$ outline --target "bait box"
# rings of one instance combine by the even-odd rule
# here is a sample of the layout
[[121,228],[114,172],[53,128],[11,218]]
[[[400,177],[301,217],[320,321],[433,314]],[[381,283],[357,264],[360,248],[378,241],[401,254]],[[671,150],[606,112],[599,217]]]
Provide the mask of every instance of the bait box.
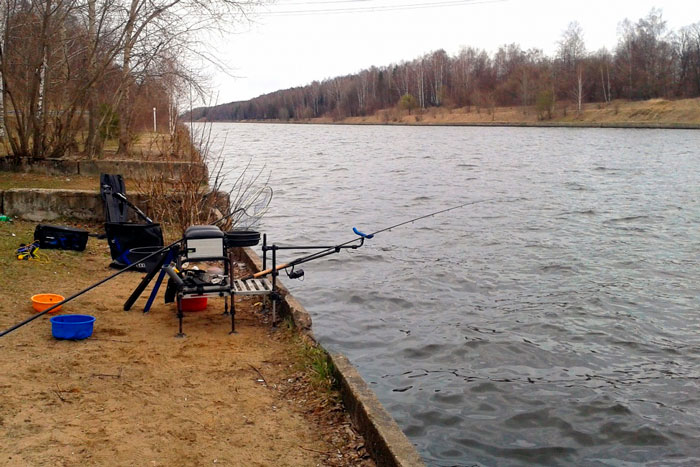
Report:
[[212,226],[192,226],[185,231],[185,248],[187,260],[192,260],[212,258],[219,258],[224,256],[224,234],[218,227]]

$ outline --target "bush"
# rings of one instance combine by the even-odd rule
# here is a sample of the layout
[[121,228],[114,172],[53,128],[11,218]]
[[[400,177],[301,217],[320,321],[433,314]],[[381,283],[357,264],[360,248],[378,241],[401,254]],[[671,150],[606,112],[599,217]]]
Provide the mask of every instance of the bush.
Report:
[[417,104],[415,97],[407,93],[400,98],[399,105],[400,109],[408,110],[410,116],[412,109],[416,108]]
[[554,96],[552,90],[546,90],[538,93],[536,101],[536,109],[539,120],[552,120],[552,115],[554,103]]

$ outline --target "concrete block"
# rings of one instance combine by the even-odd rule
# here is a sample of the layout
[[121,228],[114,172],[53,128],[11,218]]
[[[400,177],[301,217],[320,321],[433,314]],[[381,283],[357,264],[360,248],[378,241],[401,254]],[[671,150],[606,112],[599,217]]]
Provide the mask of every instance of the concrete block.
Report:
[[23,173],[32,173],[48,175],[73,175],[78,174],[78,162],[74,160],[62,159],[30,159],[10,157],[0,157],[0,171],[16,172]]
[[99,192],[85,190],[26,189],[11,189],[4,192],[3,199],[3,205],[7,215],[13,216],[32,221],[49,221],[63,217],[85,220],[104,220],[102,202]]
[[132,160],[84,160],[79,162],[79,170],[81,175],[99,177],[101,173],[117,174],[121,174],[125,180],[132,179],[147,179],[153,177],[163,176],[177,180],[181,178],[184,174],[190,174],[192,177],[205,179],[207,173],[205,164],[194,164],[187,162],[141,161]]

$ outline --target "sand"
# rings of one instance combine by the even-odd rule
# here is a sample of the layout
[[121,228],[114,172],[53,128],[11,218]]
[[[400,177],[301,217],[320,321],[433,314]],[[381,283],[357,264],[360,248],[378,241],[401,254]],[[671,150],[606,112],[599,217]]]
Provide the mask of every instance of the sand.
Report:
[[[93,336],[80,342],[53,339],[47,315],[0,339],[0,465],[304,465],[372,465],[359,438],[333,396],[312,388],[306,372],[299,367],[299,344],[292,332],[271,327],[258,304],[259,298],[237,299],[237,334],[229,336],[230,318],[222,315],[223,299],[211,299],[206,311],[186,314],[184,327],[186,338],[176,338],[177,322],[173,305],[164,305],[161,294],[149,314],[142,313],[145,296],[128,312],[122,311],[122,304],[142,277],[140,273],[126,273],[63,307],[62,313],[85,313],[97,317]],[[9,262],[7,246],[0,253],[2,297],[0,301],[0,327],[4,329],[32,315],[29,298],[33,293],[54,292],[67,296],[114,272],[106,268],[106,242],[91,239],[86,253],[43,251],[44,262]],[[0,236],[17,230],[26,235],[27,225],[0,226]]]

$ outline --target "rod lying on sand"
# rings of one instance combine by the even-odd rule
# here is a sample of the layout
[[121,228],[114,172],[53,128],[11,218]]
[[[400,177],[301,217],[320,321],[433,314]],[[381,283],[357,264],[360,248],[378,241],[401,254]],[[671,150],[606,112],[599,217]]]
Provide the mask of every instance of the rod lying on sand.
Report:
[[[277,266],[273,268],[269,268],[243,278],[245,280],[263,277],[270,274],[275,271],[278,271],[299,265],[328,255],[340,252],[343,249],[357,249],[363,245],[365,239],[371,239],[376,235],[413,222],[467,206],[492,201],[495,199],[483,199],[462,204],[433,212],[386,227],[369,234],[366,234],[353,227],[353,231],[358,237],[343,243],[333,246],[325,247],[320,251],[301,257]],[[301,247],[293,247],[293,249],[305,249]],[[355,242],[360,242],[356,245],[350,245]],[[274,245],[271,249],[275,248]]]
[[[0,337],[1,337],[17,329],[42,316],[60,306],[103,284],[108,281],[137,266],[140,263],[133,263],[123,269],[78,292],[63,300],[54,304],[42,312],[36,314],[4,331],[0,332]],[[140,262],[144,262],[152,257],[172,248],[183,240],[181,239],[143,258]]]

